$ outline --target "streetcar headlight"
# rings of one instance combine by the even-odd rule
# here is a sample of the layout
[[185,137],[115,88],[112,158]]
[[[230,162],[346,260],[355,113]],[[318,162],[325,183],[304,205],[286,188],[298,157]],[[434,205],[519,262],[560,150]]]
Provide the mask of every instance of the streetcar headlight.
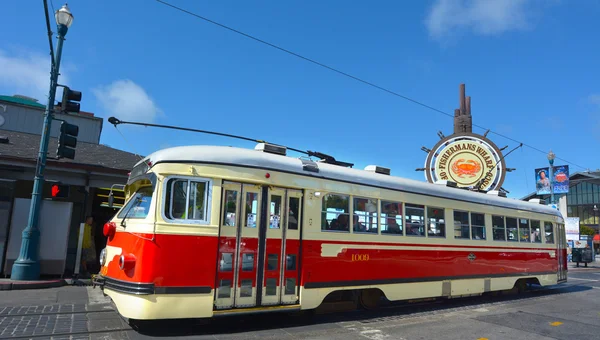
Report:
[[104,266],[106,262],[106,258],[107,256],[106,252],[106,248],[103,248],[100,253],[99,262],[100,262],[100,266]]
[[125,254],[120,256],[119,261],[119,266],[121,270],[129,270],[133,268],[134,268],[136,259],[134,255],[132,254]]

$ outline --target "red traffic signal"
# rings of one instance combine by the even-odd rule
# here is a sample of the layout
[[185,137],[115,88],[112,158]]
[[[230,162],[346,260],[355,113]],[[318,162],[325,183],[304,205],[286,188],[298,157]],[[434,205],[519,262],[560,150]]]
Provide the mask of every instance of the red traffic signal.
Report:
[[69,195],[69,191],[70,189],[69,185],[53,184],[51,187],[51,197],[54,198],[67,198]]

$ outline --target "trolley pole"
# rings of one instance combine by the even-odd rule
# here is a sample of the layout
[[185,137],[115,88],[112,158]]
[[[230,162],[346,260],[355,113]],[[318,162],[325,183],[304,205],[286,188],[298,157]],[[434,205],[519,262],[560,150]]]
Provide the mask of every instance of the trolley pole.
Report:
[[57,51],[55,58],[52,63],[49,96],[44,116],[44,120],[40,144],[39,155],[37,161],[29,215],[28,219],[28,223],[22,234],[22,241],[19,256],[12,266],[11,276],[11,280],[35,280],[39,279],[40,271],[40,266],[38,256],[39,251],[40,231],[38,227],[38,219],[42,201],[42,194],[44,182],[44,172],[50,135],[50,129],[53,116],[53,111],[63,43],[65,36],[72,21],[73,17],[66,4],[62,8],[55,13],[58,34]]

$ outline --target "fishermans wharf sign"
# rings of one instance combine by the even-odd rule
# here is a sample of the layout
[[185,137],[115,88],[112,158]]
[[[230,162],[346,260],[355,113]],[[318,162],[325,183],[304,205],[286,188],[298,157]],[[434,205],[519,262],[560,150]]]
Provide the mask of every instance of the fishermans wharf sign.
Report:
[[458,187],[486,191],[499,190],[504,181],[507,169],[500,149],[490,140],[486,137],[487,133],[483,135],[472,133],[471,98],[465,96],[465,86],[461,83],[459,91],[460,108],[455,110],[454,125],[454,133],[447,137],[441,132],[437,133],[441,139],[431,150],[425,147],[421,148],[428,153],[424,168],[416,169],[425,171],[425,176],[428,182],[433,183],[442,180],[454,182]]
[[490,141],[487,138],[473,134],[468,135],[450,136],[442,139],[429,153],[425,164],[427,180],[432,183],[441,180],[445,180],[454,182],[460,187],[476,187],[484,191],[497,190],[504,181],[505,169],[500,150]]

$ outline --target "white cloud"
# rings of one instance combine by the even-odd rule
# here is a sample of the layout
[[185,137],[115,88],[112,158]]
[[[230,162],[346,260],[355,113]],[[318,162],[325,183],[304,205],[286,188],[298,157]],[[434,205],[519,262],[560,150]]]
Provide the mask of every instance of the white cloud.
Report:
[[122,120],[142,120],[145,122],[153,122],[157,116],[162,115],[162,111],[149,96],[144,89],[129,79],[118,80],[109,85],[100,87],[92,90],[97,99],[106,112],[106,116],[114,116]]
[[487,35],[497,34],[513,30],[520,30],[528,28],[530,25],[528,18],[526,5],[532,2],[529,0],[436,0],[429,12],[425,21],[427,27],[431,36],[435,38],[439,38],[461,30],[471,30],[478,34]]
[[[3,91],[12,91],[12,93],[2,93],[8,95],[19,94],[35,98],[44,104],[47,102],[48,93],[50,85],[50,71],[51,61],[50,56],[32,52],[25,52],[18,54],[8,54],[5,50],[0,50],[0,85]],[[59,78],[59,83],[65,84],[69,83],[68,77],[65,73],[64,69],[61,65],[61,70]],[[57,91],[59,96],[61,91]]]

